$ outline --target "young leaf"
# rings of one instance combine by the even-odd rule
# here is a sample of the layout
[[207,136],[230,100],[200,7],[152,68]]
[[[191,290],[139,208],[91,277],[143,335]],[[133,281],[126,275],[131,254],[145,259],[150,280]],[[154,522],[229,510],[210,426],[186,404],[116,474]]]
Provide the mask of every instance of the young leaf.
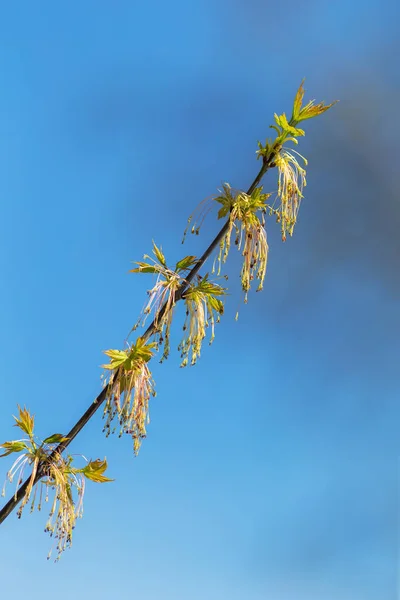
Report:
[[142,337],[136,339],[136,343],[132,346],[131,353],[145,362],[147,362],[153,357],[154,351],[157,347],[157,344],[154,342],[147,343]]
[[158,271],[156,267],[147,263],[141,262],[137,262],[134,264],[138,264],[138,268],[135,268],[129,271],[131,273],[157,273]]
[[102,460],[98,459],[94,461],[90,461],[81,471],[86,478],[98,483],[109,482],[114,481],[108,478],[103,475],[104,472],[107,468],[107,463],[106,459]]
[[11,453],[18,452],[28,449],[27,445],[23,442],[19,441],[9,441],[11,442],[6,442],[2,444],[0,444],[0,447],[5,448],[6,452],[0,455],[0,458],[3,457],[10,455]]
[[294,102],[291,122],[295,125],[301,121],[308,119],[313,118],[322,114],[332,107],[332,106],[338,102],[336,101],[326,106],[322,101],[315,106],[315,100],[311,100],[308,104],[303,107],[302,106],[304,95],[304,78],[297,92]]
[[208,294],[207,301],[212,308],[220,314],[222,315],[224,312],[224,305],[222,301],[214,296]]
[[302,105],[303,100],[305,91],[304,88],[304,79],[303,79],[299,87],[294,100],[292,117],[292,121],[297,121],[299,120],[299,116]]
[[275,112],[274,117],[275,121],[279,127],[280,127],[284,130],[287,128],[288,124],[287,119],[285,113],[284,114],[278,116]]
[[153,240],[153,251],[160,264],[166,268],[167,268],[166,260],[164,255],[160,247],[159,249]]
[[314,106],[314,100],[312,100],[302,109],[300,113],[299,120],[304,120],[318,116],[322,114],[328,110],[334,105],[339,101],[335,101],[328,105],[324,105],[323,101]]
[[187,256],[182,259],[176,263],[175,270],[177,272],[187,269],[194,265],[197,261],[197,260],[196,256]]
[[113,370],[124,363],[128,357],[127,353],[124,351],[114,350],[113,349],[104,351],[104,354],[111,358],[111,362],[108,364],[101,365],[102,367],[109,370]]
[[217,217],[219,219],[226,217],[229,213],[230,209],[229,206],[225,205],[220,208],[218,212]]
[[44,443],[46,444],[50,444],[61,443],[66,441],[70,438],[65,437],[61,434],[57,433],[55,433],[43,440]]
[[283,113],[283,114],[279,116],[275,114],[275,119],[278,124],[282,129],[284,133],[293,135],[294,136],[304,136],[305,134],[304,130],[294,127],[288,123],[285,113]]
[[19,418],[13,416],[16,422],[14,426],[18,427],[23,431],[30,437],[33,435],[34,423],[34,417],[30,415],[29,411],[25,408],[23,409],[18,405],[19,414]]

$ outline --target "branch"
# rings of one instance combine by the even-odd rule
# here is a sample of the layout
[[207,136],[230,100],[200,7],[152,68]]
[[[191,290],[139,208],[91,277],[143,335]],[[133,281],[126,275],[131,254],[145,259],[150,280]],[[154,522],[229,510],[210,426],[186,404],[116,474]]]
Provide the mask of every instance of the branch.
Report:
[[[67,440],[58,445],[48,459],[45,464],[40,464],[38,468],[33,484],[34,485],[46,474],[49,462],[56,456],[64,451],[94,415],[107,397],[107,393],[111,390],[111,383],[109,382],[95,399],[66,436]],[[183,295],[190,283],[218,245],[228,231],[230,221],[228,220],[222,228],[186,277],[184,281],[177,291],[175,298],[176,302],[182,299]],[[30,481],[30,477],[28,477],[13,496],[0,511],[0,524],[9,516],[23,498]],[[276,153],[274,152],[267,157],[263,157],[263,163],[259,172],[246,193],[250,196],[262,179],[265,173],[271,168],[275,166],[274,160]],[[153,321],[142,336],[146,341],[157,332],[156,320]],[[167,305],[165,303],[157,316],[157,322],[160,322],[167,309]]]

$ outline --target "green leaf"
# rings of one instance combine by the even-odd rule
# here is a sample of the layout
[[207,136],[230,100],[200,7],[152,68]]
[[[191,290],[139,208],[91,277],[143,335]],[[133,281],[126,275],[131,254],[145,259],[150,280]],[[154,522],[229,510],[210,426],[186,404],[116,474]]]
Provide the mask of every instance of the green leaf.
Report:
[[276,122],[278,126],[279,126],[284,130],[286,131],[289,126],[285,113],[279,116],[275,113],[274,116]]
[[176,263],[175,271],[178,272],[189,268],[194,265],[197,261],[197,260],[196,256],[187,256],[182,259]]
[[98,483],[109,482],[113,481],[113,480],[103,475],[104,472],[107,468],[107,463],[106,459],[102,460],[98,459],[97,460],[89,462],[81,471],[84,476],[90,480]]
[[110,349],[103,352],[112,360],[109,364],[100,365],[104,368],[109,370],[113,370],[124,363],[128,357],[127,353],[124,351]]
[[328,110],[339,101],[335,101],[328,105],[326,105],[322,102],[314,106],[314,100],[312,100],[302,109],[299,116],[299,120],[304,120],[318,116],[322,114]]
[[305,91],[304,88],[304,79],[303,79],[298,89],[294,100],[293,109],[292,120],[297,121],[299,120],[299,116],[302,105],[303,100]]
[[217,298],[213,296],[208,296],[207,300],[212,309],[216,311],[220,314],[222,315],[224,312],[224,305],[222,301]]
[[305,136],[305,131],[302,129],[295,127],[293,127],[289,125],[287,131],[289,133],[290,133],[295,136]]
[[18,452],[29,449],[27,445],[24,442],[20,441],[10,441],[2,444],[0,444],[0,447],[5,448],[6,452],[0,455],[0,458],[3,457],[10,455],[11,453]]
[[228,215],[228,214],[230,210],[228,206],[222,206],[219,210],[217,216],[218,219],[222,218]]
[[156,257],[160,264],[166,268],[167,268],[166,260],[164,255],[160,247],[159,249],[153,240],[153,251]]
[[[283,114],[279,116],[275,114],[275,120],[285,133],[289,133],[294,136],[304,136],[305,132],[301,129],[294,127],[288,123],[287,118],[285,113],[283,113]],[[276,129],[274,126],[270,126],[272,127]]]
[[338,102],[336,101],[328,105],[326,105],[322,102],[315,104],[315,100],[312,100],[303,107],[302,105],[305,91],[304,88],[304,78],[297,92],[294,100],[292,116],[291,122],[295,125],[301,121],[308,119],[313,118],[322,114],[331,108],[331,107]]
[[143,361],[148,362],[153,356],[154,352],[157,348],[157,344],[154,342],[147,343],[141,336],[136,341],[132,348],[132,353],[134,352],[136,356],[142,359]]
[[197,285],[193,287],[193,290],[198,290],[206,294],[211,294],[215,296],[226,295],[226,289],[219,285],[208,280],[208,272]]
[[158,269],[154,266],[147,263],[141,262],[137,262],[134,264],[138,264],[138,268],[133,269],[128,272],[132,273],[157,273]]
[[65,437],[61,434],[57,433],[55,433],[43,440],[43,443],[48,444],[62,443],[63,442],[68,441],[69,438]]
[[19,414],[19,418],[13,416],[16,422],[14,426],[18,427],[23,431],[30,437],[33,435],[34,423],[34,417],[30,415],[29,411],[25,408],[23,409],[18,405]]
[[224,194],[225,195],[214,197],[213,200],[222,205],[218,213],[217,218],[219,219],[227,216],[230,212],[234,204],[235,200],[234,196],[232,194],[229,184],[223,184]]

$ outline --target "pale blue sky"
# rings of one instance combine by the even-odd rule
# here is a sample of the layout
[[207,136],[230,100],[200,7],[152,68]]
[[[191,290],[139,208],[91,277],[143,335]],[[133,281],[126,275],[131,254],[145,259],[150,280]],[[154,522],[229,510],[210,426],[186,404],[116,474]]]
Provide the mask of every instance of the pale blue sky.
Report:
[[[12,438],[16,403],[25,404],[35,413],[39,435],[68,430],[99,391],[103,349],[120,346],[143,305],[150,280],[126,273],[157,240],[173,262],[184,254],[200,253],[220,226],[209,218],[199,239],[189,238],[185,249],[180,244],[186,219],[200,200],[213,194],[223,181],[246,189],[260,166],[255,160],[256,141],[266,137],[275,112],[289,111],[297,85],[306,76],[307,98],[342,101],[330,113],[306,125],[307,134],[299,149],[309,157],[308,184],[295,237],[282,246],[276,224],[269,222],[270,259],[264,293],[252,294],[237,323],[239,256],[232,255],[228,268],[232,292],[214,342],[194,368],[179,369],[179,353],[173,353],[165,365],[153,364],[158,396],[152,401],[149,434],[137,459],[133,458],[130,439],[104,438],[100,416],[95,417],[74,442],[73,451],[94,458],[107,456],[112,485],[87,487],[84,517],[75,530],[74,544],[57,565],[45,560],[51,540],[43,532],[46,514],[12,516],[0,527],[1,596],[29,593],[31,600],[50,593],[60,600],[71,598],[170,600],[395,600],[398,591],[399,317],[400,212],[397,185],[399,84],[397,26],[399,13],[395,2],[314,2],[274,4],[259,0],[208,0],[165,2],[7,3],[1,9],[0,89],[0,262],[4,285],[0,303],[1,441]],[[266,190],[276,189],[275,172],[265,178]],[[4,475],[10,463],[3,459]]]

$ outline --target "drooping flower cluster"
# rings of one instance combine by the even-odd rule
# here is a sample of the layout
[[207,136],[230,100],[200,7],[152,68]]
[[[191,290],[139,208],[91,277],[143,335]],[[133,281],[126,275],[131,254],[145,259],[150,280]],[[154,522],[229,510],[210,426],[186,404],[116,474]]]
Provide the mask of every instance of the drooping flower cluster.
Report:
[[[48,469],[48,477],[43,479],[40,490],[41,494],[44,486],[46,487],[46,493],[45,500],[48,501],[48,493],[49,489],[54,491],[54,497],[45,529],[53,537],[57,540],[57,547],[58,557],[68,547],[72,545],[72,532],[75,526],[76,519],[83,517],[83,499],[85,488],[85,480],[83,474],[71,467],[72,458],[68,456],[65,460],[59,452],[54,455],[55,460],[50,463]],[[73,492],[74,487],[78,497],[76,504],[74,501]]]
[[[4,497],[7,482],[12,483],[15,478],[17,482],[15,496],[22,483],[25,469],[30,466],[31,473],[27,487],[16,516],[20,518],[26,505],[30,500],[30,511],[41,510],[43,501],[48,502],[50,493],[54,494],[47,524],[45,530],[54,538],[57,552],[56,560],[58,560],[64,550],[72,545],[72,535],[77,519],[83,516],[83,499],[85,488],[85,478],[98,482],[107,482],[112,480],[102,475],[108,466],[106,460],[86,461],[86,466],[82,468],[73,468],[73,459],[69,454],[64,458],[58,448],[68,439],[60,434],[54,434],[42,441],[38,440],[34,434],[34,418],[26,408],[22,409],[18,407],[20,417],[14,417],[17,427],[26,434],[27,438],[6,442],[0,445],[5,451],[0,457],[8,456],[13,453],[21,453],[8,472],[2,493]],[[52,555],[53,547],[49,553],[48,558]]]
[[262,187],[257,187],[250,195],[244,192],[233,192],[229,184],[224,183],[222,194],[213,199],[222,206],[218,213],[218,218],[229,216],[228,229],[220,244],[220,250],[218,258],[219,265],[218,274],[220,273],[222,263],[226,261],[230,250],[232,231],[235,230],[236,234],[235,244],[242,253],[244,258],[241,271],[241,278],[242,288],[245,293],[245,301],[247,301],[247,295],[254,277],[259,281],[257,291],[262,290],[266,271],[268,256],[268,247],[264,216],[267,209],[267,199],[272,195],[262,193]]
[[106,420],[104,431],[107,436],[115,431],[118,425],[112,425],[116,420],[119,425],[119,434],[128,433],[133,437],[135,455],[139,452],[142,440],[147,436],[146,426],[149,422],[149,398],[156,395],[153,378],[147,364],[163,342],[163,359],[167,358],[170,349],[169,336],[177,292],[182,293],[181,285],[188,286],[183,296],[187,309],[187,317],[184,328],[189,331],[179,346],[182,357],[182,366],[187,365],[189,352],[192,351],[191,360],[193,365],[200,353],[201,344],[206,334],[205,330],[210,324],[212,332],[211,341],[214,337],[214,324],[223,312],[223,302],[216,297],[225,293],[222,287],[210,282],[207,277],[198,277],[198,284],[190,284],[185,279],[185,273],[197,263],[196,256],[187,256],[177,262],[174,269],[168,267],[163,252],[153,242],[153,252],[156,259],[144,256],[153,262],[141,262],[130,272],[157,274],[157,282],[149,292],[150,299],[134,329],[145,324],[146,317],[152,313],[153,319],[155,342],[147,343],[144,338],[139,337],[134,344],[129,344],[126,350],[108,350],[104,352],[110,359],[110,363],[101,366],[112,373],[106,383],[107,389],[104,416]]
[[147,364],[152,357],[157,346],[155,342],[147,344],[141,337],[125,351],[115,350],[104,351],[106,355],[111,359],[109,363],[101,366],[106,369],[112,371],[108,385],[107,397],[104,412],[106,419],[104,430],[107,436],[116,429],[111,429],[112,422],[116,419],[120,427],[120,436],[124,433],[130,434],[133,438],[135,455],[139,452],[142,439],[146,437],[146,426],[149,422],[149,398],[156,395],[153,378]]
[[143,311],[143,316],[139,318],[133,329],[136,330],[140,325],[143,326],[149,313],[153,315],[156,332],[156,337],[158,344],[163,345],[163,359],[167,358],[170,350],[170,331],[176,299],[176,294],[184,279],[183,274],[195,264],[196,260],[196,256],[187,256],[177,263],[174,269],[170,269],[167,265],[165,257],[160,247],[159,249],[153,241],[153,252],[156,258],[154,259],[148,255],[143,256],[152,262],[135,262],[139,266],[129,271],[132,273],[148,273],[157,274],[157,279],[155,284],[152,289],[148,291],[149,299]]
[[206,328],[211,327],[210,345],[213,341],[215,336],[214,328],[215,322],[219,322],[220,318],[224,310],[224,305],[222,301],[218,296],[222,296],[226,294],[226,290],[217,284],[209,281],[208,274],[203,277],[197,276],[197,284],[192,284],[185,292],[183,297],[186,307],[186,320],[183,328],[186,333],[178,348],[181,352],[182,361],[181,366],[183,367],[187,365],[189,361],[189,355],[191,354],[190,364],[194,365],[200,355],[202,343],[206,335]]
[[[293,149],[287,148],[286,143],[298,144],[297,138],[306,134],[298,125],[327,111],[334,103],[327,105],[311,101],[303,107],[304,89],[302,81],[296,95],[290,120],[284,114],[275,114],[275,124],[271,126],[276,132],[277,138],[258,144],[257,156],[263,160],[262,168],[247,192],[233,190],[226,182],[219,196],[202,202],[187,222],[192,234],[198,234],[203,221],[216,202],[220,206],[217,218],[227,218],[225,225],[201,258],[186,256],[172,268],[168,267],[163,251],[153,243],[153,257],[143,256],[148,262],[137,262],[131,273],[149,273],[157,276],[155,284],[148,292],[148,300],[133,330],[145,325],[148,315],[152,315],[153,321],[144,334],[124,350],[106,350],[110,362],[102,366],[109,374],[105,381],[106,387],[104,415],[106,419],[104,430],[107,436],[119,426],[119,434],[127,433],[132,436],[135,455],[139,451],[149,420],[149,403],[151,396],[155,396],[155,385],[148,364],[156,351],[163,345],[162,360],[168,357],[170,349],[170,332],[176,302],[182,298],[186,307],[183,339],[179,345],[183,366],[196,363],[209,327],[211,332],[209,344],[214,340],[214,326],[224,311],[223,297],[227,289],[198,274],[198,270],[217,247],[220,239],[217,261],[219,275],[229,253],[233,230],[236,234],[235,243],[242,254],[241,281],[246,303],[252,280],[258,280],[257,291],[262,290],[267,267],[268,247],[265,225],[265,214],[273,214],[280,223],[283,241],[293,234],[306,181],[306,159]],[[72,533],[78,518],[82,517],[86,478],[99,483],[110,481],[104,474],[107,467],[106,460],[87,461],[83,468],[74,468],[72,457],[62,455],[69,441],[59,433],[40,441],[33,435],[34,419],[26,409],[19,408],[19,417],[15,417],[16,425],[28,437],[0,444],[5,451],[1,457],[20,452],[7,474],[7,482],[17,481],[15,500],[27,467],[31,470],[18,512],[20,518],[26,504],[31,501],[31,510],[41,510],[43,498],[46,503],[53,494],[46,530],[54,538],[58,559],[63,551],[72,544]],[[275,200],[270,206],[267,202],[272,194],[263,193],[260,183],[266,171],[274,166],[278,170],[278,180]],[[153,336],[154,342],[147,342]]]
[[298,128],[298,124],[303,121],[317,116],[324,113],[336,103],[326,105],[322,102],[316,105],[314,99],[303,107],[304,90],[303,81],[298,90],[294,101],[291,119],[288,121],[285,112],[281,115],[275,114],[275,124],[270,126],[277,132],[277,138],[273,141],[267,140],[264,146],[259,141],[257,154],[259,158],[262,157],[264,161],[274,161],[270,163],[278,168],[278,183],[277,198],[279,202],[278,206],[274,204],[269,207],[270,213],[275,215],[281,226],[282,240],[286,242],[287,234],[292,235],[296,223],[301,201],[303,197],[303,189],[306,185],[306,169],[300,165],[295,154],[301,158],[305,167],[308,164],[306,158],[294,150],[289,150],[283,145],[289,142],[298,143],[297,138],[305,135],[305,130]]
[[[216,297],[225,294],[225,290],[220,286],[209,281],[208,276],[203,277],[196,275],[197,284],[190,283],[185,278],[185,274],[197,264],[196,256],[187,256],[177,262],[174,269],[168,268],[165,257],[160,249],[153,243],[153,251],[157,260],[152,260],[153,264],[141,263],[131,272],[140,273],[152,273],[158,275],[156,284],[149,292],[150,300],[144,311],[144,319],[138,321],[135,327],[144,323],[146,316],[152,312],[154,321],[157,344],[164,342],[164,348],[162,360],[168,356],[170,348],[169,339],[169,334],[177,291],[179,290],[185,302],[187,311],[185,323],[183,329],[187,332],[178,347],[181,353],[182,362],[180,366],[187,366],[189,354],[191,351],[191,364],[195,363],[200,354],[201,344],[206,335],[206,329],[210,324],[212,333],[210,343],[214,338],[214,326],[223,312],[223,302]],[[186,290],[181,292],[185,286]],[[150,258],[145,254],[145,258]],[[162,289],[162,294],[158,291]]]
[[[300,165],[293,153],[283,148],[280,153],[276,156],[275,162],[278,169],[278,192],[279,204],[278,208],[270,207],[271,213],[276,215],[277,221],[281,224],[282,240],[286,242],[287,234],[292,235],[296,223],[301,201],[303,197],[303,189],[306,185],[306,171]],[[306,166],[308,161],[303,157],[299,155],[303,160]]]

